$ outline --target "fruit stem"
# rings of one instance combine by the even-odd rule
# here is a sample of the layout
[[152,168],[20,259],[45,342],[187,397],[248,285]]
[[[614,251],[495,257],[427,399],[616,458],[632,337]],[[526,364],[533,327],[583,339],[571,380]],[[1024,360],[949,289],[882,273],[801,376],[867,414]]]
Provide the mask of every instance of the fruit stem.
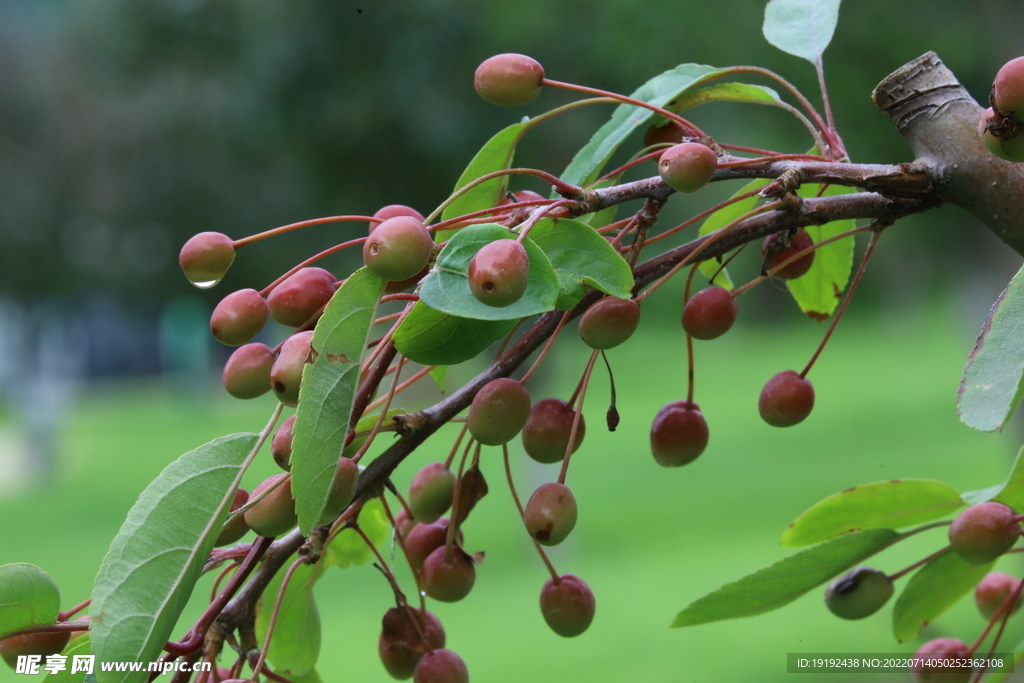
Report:
[[[270,435],[281,415],[284,405],[279,403],[272,412],[270,419],[260,433],[256,443],[242,464],[240,471],[235,480],[231,494],[232,498],[242,477]],[[236,518],[272,491],[283,479],[273,485],[254,499],[250,499],[247,504],[229,514],[226,523]]]
[[718,163],[718,168],[732,168],[759,163],[789,160],[818,161],[831,161],[823,157],[817,155],[805,154],[773,154],[768,156],[749,158],[744,158],[734,161],[724,161]]
[[[579,398],[579,404],[576,408],[567,446],[558,480],[558,484],[564,484],[577,433],[582,416],[583,407],[585,396],[591,375],[599,350],[595,349],[592,353],[577,389],[577,393]],[[574,395],[569,405],[571,406],[575,403],[576,395]]]
[[[462,485],[463,475],[466,459],[473,442],[470,440],[467,444],[460,461],[451,507],[452,513],[451,520],[448,527],[446,539],[445,562],[452,563],[452,547],[456,534],[459,522],[457,513]],[[478,443],[475,450],[478,456],[481,447]]]
[[[627,170],[640,164],[646,161],[659,158],[666,148],[672,146],[671,143],[661,143],[644,149],[624,164],[610,172],[605,174],[586,186],[588,189],[592,188],[597,184],[603,181],[615,178],[623,173]],[[653,149],[647,153],[648,149]]]
[[299,557],[291,564],[284,577],[276,599],[274,605],[267,627],[267,631],[257,663],[253,667],[253,678],[257,677],[261,671],[267,656],[269,650],[271,638],[274,630],[286,589],[292,576],[299,566],[305,562],[305,557]]
[[[444,463],[444,468],[449,470],[460,445],[461,442],[468,430],[468,422],[465,422],[457,438]],[[472,443],[472,436],[470,440]]]
[[889,582],[894,582],[919,567],[925,564],[939,556],[949,551],[952,546],[947,546],[929,555],[924,558],[897,572],[888,576]]
[[[428,366],[423,368],[407,380],[406,380],[396,387],[392,395],[397,395],[424,377],[438,366]],[[380,397],[372,402],[367,406],[366,411],[370,411],[378,407],[384,401],[384,397]]]
[[90,605],[93,600],[90,598],[64,612],[59,612],[57,619],[58,622],[66,621]]
[[701,129],[686,119],[661,107],[630,97],[595,88],[543,78],[541,82],[541,86],[549,86],[583,93],[612,98],[620,102],[644,108],[678,123],[694,137],[703,138],[707,136]]
[[388,294],[380,298],[380,303],[385,303],[393,301],[407,301],[416,302],[420,300],[419,295],[414,293],[395,293],[393,294]]
[[875,223],[871,240],[868,245],[859,267],[847,291],[846,295],[816,351],[800,374],[800,378],[805,378],[827,343],[843,314],[857,287],[882,231],[882,227]]
[[234,562],[227,565],[217,577],[211,589],[210,598],[210,603],[215,600],[218,590],[223,579],[232,571],[238,568],[240,563]]
[[537,169],[521,168],[511,168],[494,171],[483,175],[466,184],[454,192],[427,217],[424,222],[428,225],[450,205],[458,198],[475,187],[492,179],[508,175],[531,175],[539,178],[553,185],[560,194],[571,196],[577,196],[583,193],[583,189],[567,183],[551,174]]
[[274,289],[286,279],[301,269],[331,254],[342,250],[349,247],[364,243],[367,237],[361,237],[334,246],[322,251],[293,267],[280,276],[266,287],[259,294],[265,298]]
[[[976,641],[968,650],[968,654],[972,654],[980,647],[997,620],[1001,618],[1000,627],[992,643],[988,656],[991,657],[997,647],[1009,618],[1013,611],[1012,607],[1020,596],[1024,581],[1018,581],[1014,589],[1001,604],[989,621],[987,625]],[[973,679],[975,683],[979,682],[987,667],[982,667]]]
[[549,338],[537,358],[526,373],[520,380],[520,384],[525,386],[542,362],[550,350],[565,325],[571,317],[571,312],[566,311],[563,315],[554,331]]
[[522,325],[523,319],[518,319],[512,329],[505,335],[499,348],[495,355],[495,358],[500,357],[504,352],[514,335]]
[[[721,148],[728,150],[756,154],[771,157],[776,157],[785,156],[786,153],[749,147],[722,143],[718,143]],[[827,157],[809,154],[804,156],[810,159],[822,161],[829,161]]]
[[[690,334],[686,334],[688,365],[688,384],[687,401],[692,404],[693,402],[695,379],[695,367],[693,347],[693,340]],[[690,291],[693,277],[699,265],[695,263],[691,268],[686,281],[684,289],[684,308],[690,297]]]
[[563,207],[570,207],[576,204],[575,200],[565,199],[561,199],[542,207],[534,211],[523,225],[519,227],[519,234],[517,241],[522,244],[530,230],[547,214],[555,209]]
[[684,222],[650,239],[647,243],[651,244],[667,238],[687,228],[697,222],[736,202],[741,201],[755,195],[759,194],[760,190],[759,188],[730,198],[696,215]]
[[[389,330],[378,342],[374,350],[363,363],[360,370],[360,376],[367,372],[370,367],[380,356],[384,348],[388,346],[394,334],[404,321],[404,320],[412,311],[414,305],[407,305],[403,311],[399,319],[393,324]],[[390,358],[387,364],[390,365]]]
[[[384,397],[384,403],[381,411],[370,433],[355,455],[351,459],[353,463],[357,463],[369,449],[380,430],[386,417],[393,398],[396,394],[404,358],[400,355],[396,367],[390,388]],[[370,406],[366,408],[369,410]]]
[[613,372],[604,350],[601,350],[601,357],[605,364],[609,376],[610,386],[610,404],[607,413],[607,420],[610,431],[614,431],[618,424],[618,416],[616,404],[617,402],[616,391]]
[[[511,494],[521,519],[525,526],[525,514],[515,487],[511,471],[507,444],[502,444],[504,466],[509,487]],[[560,577],[541,545],[531,538],[531,540],[552,577],[553,580],[557,585],[560,581]]]
[[349,215],[324,217],[302,221],[279,227],[272,229],[233,241],[234,248],[237,249],[241,247],[258,241],[294,230],[321,224],[336,222],[353,221],[357,221],[375,223],[379,223],[380,219],[367,216]]

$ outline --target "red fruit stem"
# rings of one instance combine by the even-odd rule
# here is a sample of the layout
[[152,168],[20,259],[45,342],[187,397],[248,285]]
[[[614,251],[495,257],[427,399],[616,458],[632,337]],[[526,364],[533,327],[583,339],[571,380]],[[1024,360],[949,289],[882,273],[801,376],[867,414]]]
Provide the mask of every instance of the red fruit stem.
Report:
[[380,302],[381,304],[393,301],[406,301],[417,302],[420,298],[418,294],[412,293],[396,293],[394,294],[388,294],[381,297]]
[[397,312],[395,313],[389,314],[381,317],[374,320],[374,326],[397,319],[402,316],[402,312]]
[[[393,346],[390,342],[396,330],[400,327],[404,320],[411,312],[413,308],[412,301],[405,308],[399,318],[382,338],[376,341],[376,347],[362,364],[360,372],[360,376],[367,372],[371,365],[380,357],[385,346]],[[390,365],[390,358],[387,363]]]
[[569,199],[563,199],[555,201],[533,212],[527,220],[519,229],[519,234],[517,241],[521,244],[525,239],[532,228],[544,217],[549,213],[556,209],[564,207],[572,207],[576,205],[576,201]]
[[495,355],[495,358],[499,357],[502,355],[515,334],[522,325],[523,319],[518,319],[512,329],[505,335],[499,348]]
[[4,634],[4,640],[18,636],[39,633],[56,633],[88,631],[90,628],[90,622],[59,622],[54,624],[30,626]]
[[211,589],[210,598],[210,603],[216,598],[218,590],[223,579],[232,571],[238,568],[239,563],[235,562],[236,563],[231,563],[223,569],[217,577]]
[[750,158],[744,158],[734,161],[718,162],[718,168],[733,168],[753,164],[768,162],[788,160],[823,161],[830,161],[827,159],[818,155],[804,154],[773,154],[769,156]]
[[846,152],[838,137],[835,125],[827,89],[822,59],[820,54],[815,65],[824,107],[827,124],[827,134],[830,146],[836,147],[837,159],[846,156]]
[[[557,482],[564,485],[567,472],[582,414],[585,396],[594,365],[600,350],[594,350],[591,355],[576,392],[579,398],[579,404],[575,412],[566,452],[564,456],[560,473]],[[570,402],[571,407],[575,401],[576,396],[575,394]]]
[[[459,469],[457,475],[451,507],[452,513],[447,531],[445,547],[445,562],[450,563],[452,560],[452,548],[459,523],[456,515],[460,498],[461,487],[466,459],[473,442],[471,439],[467,444],[460,461]],[[476,448],[476,456],[478,457],[481,446],[477,443]]]
[[[464,423],[456,440],[449,454],[444,462],[445,469],[450,469],[451,463],[452,463],[462,441],[468,430],[468,422]],[[470,442],[474,439],[471,437]]]
[[350,418],[350,431],[346,437],[345,446],[354,438],[354,428],[365,412],[366,407],[374,397],[380,384],[384,377],[391,362],[397,353],[394,343],[390,341],[384,344],[376,363],[368,372],[364,371],[360,372],[361,382],[354,401]]
[[[488,208],[459,216],[431,225],[427,227],[428,232],[435,232],[443,230],[457,230],[472,224],[493,222],[504,214],[509,214],[516,209],[523,206],[540,206],[555,200],[546,199],[542,200],[529,200]],[[478,221],[477,217],[483,219]]]
[[[407,562],[414,578],[418,583],[418,573],[409,556],[404,541],[403,534],[399,532],[398,526],[385,497],[383,494],[380,498],[387,517],[394,531],[394,537],[397,541],[401,551]],[[392,574],[389,578],[397,600],[401,604],[408,606],[406,596],[400,590],[397,583]],[[404,500],[396,489],[394,492],[403,506],[409,519],[415,519]],[[424,611],[426,606],[423,592],[417,585],[417,592],[420,598],[420,606]],[[418,633],[429,650],[430,647],[426,640],[424,633],[416,626]]]
[[269,650],[271,640],[285,592],[290,581],[294,573],[300,565],[306,562],[306,557],[299,557],[291,564],[284,577],[275,601],[273,609],[267,627],[267,632],[257,662],[253,667],[253,678],[257,677],[262,671],[262,668]]
[[[436,366],[427,366],[420,370],[407,380],[403,382],[394,389],[393,395],[397,395],[430,373]],[[371,411],[380,405],[384,402],[385,397],[380,397],[368,405],[366,411]]]
[[91,604],[92,599],[90,598],[64,612],[59,612],[57,619],[58,622],[66,621],[83,610]]
[[605,97],[612,98],[622,103],[629,104],[650,110],[680,124],[693,137],[703,138],[707,136],[699,127],[679,115],[652,104],[626,96],[600,89],[542,78],[541,85]]
[[889,582],[894,582],[907,574],[937,557],[949,551],[952,546],[947,546],[939,550],[912,564],[902,570],[888,576]]
[[428,224],[439,215],[452,203],[458,198],[473,188],[492,179],[508,175],[528,175],[537,177],[553,185],[560,194],[571,196],[578,196],[583,193],[583,189],[565,182],[551,174],[537,169],[523,168],[509,168],[495,171],[482,175],[460,188],[451,195],[426,218],[425,224]]
[[[693,348],[693,338],[688,334],[686,334],[687,351],[688,361],[688,384],[687,401],[693,403],[694,389],[695,367]],[[683,302],[684,308],[690,297],[690,290],[693,277],[699,265],[696,262],[691,268],[686,281],[684,289],[684,298]]]
[[646,161],[659,158],[666,148],[673,146],[669,143],[664,143],[656,146],[655,150],[637,156],[614,170],[598,178],[585,187],[590,188],[603,181],[619,176],[627,170],[641,164]]
[[647,241],[648,244],[652,244],[667,238],[683,230],[697,222],[726,207],[732,204],[750,197],[759,194],[760,189],[756,189],[730,198],[696,215],[684,222],[654,237]]
[[248,244],[294,230],[321,224],[336,222],[353,221],[379,223],[380,219],[367,216],[349,215],[324,217],[302,221],[276,228],[233,241],[233,246],[237,249]]
[[[504,464],[507,480],[511,494],[524,525],[525,527],[525,513],[515,487],[511,471],[507,444],[502,444]],[[541,545],[531,538],[532,542],[556,584],[560,582],[560,577]]]
[[[384,404],[380,413],[370,433],[355,455],[351,459],[353,463],[357,463],[369,449],[380,430],[383,424],[393,398],[396,394],[404,358],[403,356],[399,355],[399,361],[395,367],[396,367],[390,388],[384,397]],[[369,410],[370,406],[366,408]]]
[[[997,619],[1001,618],[1000,626],[988,652],[988,658],[992,657],[1002,636],[1009,618],[1013,611],[1012,607],[1020,596],[1024,581],[1018,581],[1016,586],[1003,602],[993,615],[983,632],[969,650],[968,654],[973,654],[982,643]],[[979,683],[988,667],[981,667],[973,679],[973,683]]]
[[359,245],[365,242],[368,237],[361,237],[334,246],[322,251],[291,268],[275,280],[262,290],[260,291],[260,295],[266,298],[272,290],[278,286],[286,279],[301,269],[331,254],[352,246]]
[[[736,145],[722,143],[718,143],[723,149],[748,153],[757,154],[761,156],[776,157],[784,156],[788,153]],[[826,157],[814,155],[804,155],[814,160],[829,161]]]
[[857,287],[882,231],[881,227],[876,222],[874,232],[856,273],[838,310],[817,349],[799,376],[805,378],[827,343],[843,314]]
[[[626,224],[623,229],[619,231],[615,238],[610,242],[611,246],[618,248],[624,237],[632,232],[639,223],[639,216],[635,214],[627,219],[626,220]],[[624,249],[620,249],[620,251],[626,251],[631,248],[631,245]]]
[[562,316],[556,328],[547,341],[537,358],[525,374],[520,380],[520,384],[525,386],[543,361],[552,347],[565,325],[571,317],[569,312],[565,312]]

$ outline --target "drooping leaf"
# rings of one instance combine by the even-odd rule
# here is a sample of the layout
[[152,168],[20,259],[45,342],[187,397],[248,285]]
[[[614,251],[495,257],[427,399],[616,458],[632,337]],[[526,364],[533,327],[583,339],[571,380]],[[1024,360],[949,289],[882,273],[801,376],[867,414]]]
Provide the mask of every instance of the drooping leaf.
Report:
[[457,527],[462,524],[475,506],[488,492],[488,487],[484,477],[476,463],[464,471],[459,484],[457,509],[453,510],[452,517]]
[[[698,234],[702,236],[723,228],[753,209],[759,198],[756,194],[726,206],[710,215],[699,228]],[[716,259],[700,262],[699,269],[704,276],[708,277],[712,284],[724,287],[731,291],[734,287],[730,276]],[[732,194],[732,198],[760,189],[769,183],[771,179],[754,179]]]
[[782,546],[799,547],[818,543],[848,531],[871,528],[897,529],[927,522],[944,517],[963,505],[959,492],[952,487],[939,481],[920,479],[906,479],[877,482],[853,487],[828,497],[811,507],[792,522],[782,536]]
[[[474,180],[492,172],[509,168],[513,158],[516,145],[531,125],[525,122],[512,125],[498,132],[478,151],[456,183],[456,191]],[[504,175],[481,183],[456,199],[442,211],[442,221],[496,206],[506,193],[509,176]],[[439,243],[450,238],[456,232],[451,230],[443,230],[437,233],[436,240]]]
[[570,310],[584,297],[587,285],[618,298],[631,298],[634,281],[629,265],[608,241],[590,226],[577,220],[554,218],[544,218],[531,229],[529,236],[546,254],[557,276],[559,292],[555,307],[561,310]]
[[[312,588],[325,569],[322,560],[315,565],[302,564],[297,567],[285,589],[267,656],[275,671],[289,678],[306,674],[313,670],[321,650],[321,621]],[[256,613],[256,631],[260,644],[265,639],[270,619],[287,570],[283,567],[271,580],[257,604]]]
[[[92,647],[99,661],[156,661],[190,595],[220,531],[242,474],[241,465],[258,440],[257,434],[236,434],[217,439],[183,455],[170,465],[143,491],[114,540],[98,572],[90,609]],[[99,671],[95,673],[100,683],[134,683],[147,680],[148,672]]]
[[[373,559],[373,551],[354,529],[344,529],[328,544],[328,549],[332,556],[336,566],[344,568],[354,565],[361,565]],[[382,545],[387,538],[388,532],[388,521],[381,502],[375,498],[365,504],[358,518],[359,527],[376,546]]]
[[973,505],[991,500],[1001,502],[1016,510],[1024,510],[1024,456],[1024,446],[1018,452],[1007,478],[1003,483],[989,488],[962,493],[961,497],[966,504]]
[[1012,415],[1024,394],[1024,335],[1020,332],[1024,317],[1024,268],[1021,268],[996,300],[969,355],[958,392],[958,412],[962,422],[978,430],[989,431],[1000,429]]
[[974,588],[991,569],[994,563],[980,566],[967,563],[954,552],[945,552],[927,563],[912,576],[896,602],[893,611],[893,634],[899,642],[905,642],[917,636],[921,628],[939,616]]
[[445,384],[448,367],[447,365],[439,365],[432,368],[428,373],[434,381],[442,395],[445,390]]
[[840,574],[893,542],[900,534],[890,529],[870,529],[844,535],[798,553],[733,583],[728,584],[708,595],[693,602],[676,616],[672,627],[691,626],[720,620],[757,615],[777,609],[791,602],[807,592]]
[[43,679],[43,683],[83,683],[87,677],[83,670],[72,673],[73,665],[75,656],[86,656],[92,654],[89,632],[72,639],[61,654],[66,656],[65,669],[54,673],[47,673]]
[[320,519],[332,488],[338,460],[344,446],[358,384],[360,369],[384,284],[382,279],[364,267],[353,273],[334,294],[316,327],[311,344],[312,363],[306,363],[300,387],[299,402],[293,429],[293,447],[291,459],[292,492],[295,498],[300,530],[307,536]]
[[438,256],[435,266],[421,285],[420,296],[422,302],[433,309],[461,317],[484,320],[503,320],[518,319],[554,309],[559,292],[556,274],[543,251],[528,237],[523,242],[529,261],[528,286],[522,297],[511,305],[499,308],[487,305],[476,299],[469,287],[468,272],[470,263],[481,247],[499,239],[514,239],[515,235],[503,226],[493,223],[485,223],[463,228],[452,238]]
[[763,33],[768,42],[783,51],[806,60],[813,64],[817,64],[833,36],[838,19],[840,0],[770,0],[766,7],[763,28]]
[[60,609],[60,595],[59,588],[51,576],[40,568],[28,563],[15,563],[0,566],[0,639],[7,633],[31,626],[51,624],[56,622]]
[[[646,124],[653,115],[651,110],[633,105],[622,104],[615,109],[609,121],[600,128],[574,157],[561,176],[565,182],[576,185],[586,185],[598,177],[601,170],[620,145],[635,131]],[[631,94],[632,98],[658,106],[663,106],[689,89],[697,86],[720,74],[722,70],[710,66],[694,64],[683,64],[654,77]]]
[[434,310],[421,301],[416,303],[393,337],[396,348],[406,357],[415,362],[425,365],[454,365],[472,359],[485,350],[493,343],[510,332],[516,324],[516,320],[482,320],[465,318]]
[[[803,312],[815,320],[826,320],[837,307],[850,276],[853,264],[854,240],[852,235],[817,249],[813,263],[806,274],[798,278],[786,281],[788,289]],[[855,228],[855,221],[851,219],[831,222],[820,226],[807,226],[805,230],[815,244]],[[831,196],[852,193],[857,189],[830,184],[822,196]],[[803,197],[817,197],[820,185],[805,185],[798,189],[798,194]]]

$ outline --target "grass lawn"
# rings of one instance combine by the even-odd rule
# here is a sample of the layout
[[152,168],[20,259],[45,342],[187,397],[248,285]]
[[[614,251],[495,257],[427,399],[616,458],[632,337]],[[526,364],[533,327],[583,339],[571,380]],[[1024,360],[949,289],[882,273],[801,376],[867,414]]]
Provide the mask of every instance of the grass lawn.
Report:
[[[818,404],[806,423],[786,430],[769,427],[759,420],[755,406],[762,383],[778,370],[802,367],[825,327],[808,323],[783,332],[743,327],[716,341],[697,344],[697,398],[710,424],[711,443],[699,460],[684,468],[669,471],[654,464],[646,441],[651,418],[663,403],[685,397],[685,347],[680,333],[641,327],[641,336],[608,354],[616,373],[622,426],[611,435],[602,428],[608,393],[604,371],[596,371],[586,403],[588,437],[574,458],[568,480],[579,502],[580,520],[570,540],[550,553],[560,572],[577,573],[597,594],[597,618],[587,634],[567,641],[547,630],[536,601],[546,573],[517,521],[495,448],[481,459],[491,490],[465,526],[468,551],[487,551],[472,595],[461,603],[432,605],[447,630],[449,645],[464,657],[475,681],[577,681],[610,682],[769,681],[786,679],[787,652],[911,653],[924,639],[948,634],[971,642],[984,625],[969,599],[962,601],[914,642],[898,645],[891,636],[891,607],[860,622],[843,622],[826,612],[819,589],[779,611],[757,617],[679,630],[667,628],[676,612],[703,594],[788,555],[777,539],[788,523],[816,500],[855,484],[904,477],[941,479],[965,491],[992,485],[1003,480],[1018,444],[1014,434],[981,435],[959,424],[955,411],[955,389],[973,334],[938,312],[931,319],[889,328],[857,317],[844,322],[812,373]],[[49,571],[61,586],[65,608],[89,596],[97,567],[136,496],[167,463],[185,451],[226,433],[258,430],[273,405],[269,398],[248,402],[231,401],[215,391],[187,393],[165,386],[135,384],[89,388],[62,434],[60,468],[52,484],[0,499],[0,563],[31,562]],[[324,639],[318,669],[326,682],[391,680],[378,662],[376,644],[381,617],[393,599],[378,571],[365,567],[330,570],[316,585]],[[578,340],[569,340],[554,358],[556,376],[532,387],[535,401],[547,395],[567,396],[586,359]],[[873,563],[892,573],[945,544],[945,532],[936,529],[887,551]],[[557,468],[529,462],[515,442],[515,475],[522,495],[557,476]],[[404,489],[418,466],[445,456],[455,428],[448,428],[430,441],[394,479]],[[275,471],[268,452],[247,478],[248,487]],[[185,617],[197,615],[211,582],[205,577]],[[0,682],[32,680],[0,666]],[[1003,650],[1013,647],[1022,637],[1018,627],[1005,638]],[[1000,569],[1019,573],[1020,561],[1003,559]],[[910,680],[903,674],[861,680]],[[829,676],[803,675],[800,681],[831,680]],[[407,572],[399,574],[406,590],[412,585]]]

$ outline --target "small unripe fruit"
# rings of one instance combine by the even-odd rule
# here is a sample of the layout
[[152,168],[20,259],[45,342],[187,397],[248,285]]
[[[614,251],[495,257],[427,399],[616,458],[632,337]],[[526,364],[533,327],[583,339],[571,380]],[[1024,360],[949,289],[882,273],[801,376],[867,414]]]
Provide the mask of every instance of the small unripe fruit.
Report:
[[453,651],[446,649],[436,649],[431,653],[426,653],[417,664],[414,671],[414,683],[469,683],[468,669],[462,659]]
[[422,575],[424,592],[430,597],[443,602],[456,602],[467,596],[474,585],[476,576],[474,563],[471,557],[455,544],[451,548],[450,559],[446,559],[447,547],[443,545],[434,550],[423,562]]
[[226,362],[222,375],[222,381],[225,388],[232,396],[241,399],[251,399],[261,396],[270,390],[270,375],[275,359],[270,348],[261,343],[250,343],[237,348]]
[[300,385],[304,366],[309,361],[313,332],[312,330],[297,333],[288,338],[283,344],[270,372],[270,385],[280,402],[290,407],[296,407],[298,402]]
[[228,295],[217,304],[211,317],[210,324],[211,334],[224,345],[237,346],[250,342],[263,328],[269,316],[269,307],[265,299],[254,289],[242,289]]
[[[769,235],[763,242],[761,251],[765,269],[769,271],[798,253],[813,246],[814,242],[803,228],[799,228],[795,235],[789,239],[788,247],[781,249],[780,235]],[[811,252],[789,263],[773,274],[774,276],[783,279],[795,279],[807,273],[814,263],[815,252]]]
[[571,573],[559,577],[558,583],[552,577],[547,580],[542,589],[540,597],[541,612],[548,626],[557,634],[564,637],[575,637],[585,632],[593,620],[596,606],[594,594],[583,580]]
[[283,479],[282,483],[243,514],[248,525],[257,535],[267,537],[275,537],[288,531],[298,523],[295,508],[295,502],[292,496],[290,479],[287,474],[281,473],[265,480],[255,487],[252,493],[252,498],[256,497],[279,481]]
[[634,333],[639,323],[641,311],[639,306],[635,301],[613,297],[607,297],[600,300],[588,309],[581,317],[578,327],[578,331],[584,343],[592,349],[605,350],[613,348],[627,341]]
[[[921,683],[967,683],[971,678],[973,671],[969,666],[960,667],[951,664],[930,666],[922,661],[916,661],[911,667],[911,671],[915,679]],[[970,657],[968,646],[962,640],[950,638],[938,638],[926,642],[914,655],[914,660],[942,660],[965,659]]]
[[499,308],[508,306],[519,300],[527,289],[529,273],[529,260],[524,247],[514,239],[500,239],[482,246],[471,260],[468,271],[468,280],[471,292],[478,300],[487,305]]
[[540,63],[525,55],[514,53],[505,53],[490,57],[479,65],[475,72],[474,86],[478,94],[487,102],[501,106],[518,106],[529,102],[539,94],[545,73]]
[[[522,430],[522,440],[525,451],[532,458],[538,462],[547,464],[562,461],[566,452],[576,412],[568,403],[556,398],[550,398],[539,401],[531,410],[528,419]],[[581,414],[572,452],[578,449],[585,435],[586,429],[584,418]]]
[[401,216],[405,216],[414,218],[421,223],[425,222],[424,216],[419,212],[411,207],[398,204],[394,204],[385,206],[375,212],[371,217],[379,219],[379,222],[371,222],[369,225],[368,234],[373,232],[375,228],[385,221],[389,219]]
[[372,231],[363,246],[363,255],[364,263],[371,272],[386,280],[399,281],[414,277],[427,265],[434,247],[433,241],[422,221],[410,216],[397,216],[381,223]]
[[446,640],[445,633],[440,621],[432,613],[413,608],[403,607],[393,607],[388,610],[382,620],[382,629],[378,642],[378,653],[385,668],[391,676],[399,680],[404,680],[412,677],[416,665],[427,649],[412,621],[416,619],[422,630],[431,649],[437,650],[444,647]]
[[689,401],[682,400],[669,403],[660,409],[653,421],[650,434],[650,441],[652,453],[656,461],[664,467],[674,467],[686,465],[698,457],[706,448],[709,438],[708,426],[697,404]]
[[358,465],[349,458],[342,457],[339,460],[330,494],[323,513],[316,525],[326,525],[332,523],[350,504],[355,494],[359,477]]
[[549,546],[557,545],[564,541],[576,525],[578,513],[577,504],[571,491],[567,486],[557,483],[545,483],[534,491],[524,510],[524,522],[531,537],[542,545]]
[[840,618],[852,620],[861,619],[873,614],[881,608],[893,594],[894,590],[892,582],[884,572],[867,566],[860,566],[833,581],[826,590],[825,599],[826,605],[831,612]]
[[1000,68],[994,80],[992,90],[992,96],[996,110],[1015,113],[1017,118],[1024,121],[1024,57],[1019,57],[1009,61]]
[[71,633],[66,631],[57,633],[34,633],[17,636],[0,640],[0,655],[11,668],[16,670],[18,656],[35,655],[42,656],[44,664],[46,656],[60,654],[69,642]]
[[[238,541],[250,530],[242,514],[232,520],[226,522],[217,538],[215,545],[217,547],[229,545]],[[248,502],[249,496],[248,492],[244,489],[238,487],[230,507],[229,511],[234,512],[243,506]]]
[[653,124],[645,131],[642,142],[644,148],[660,144],[667,144],[676,145],[681,143],[684,136],[684,131],[681,125],[675,121],[669,121],[666,125],[660,126]]
[[433,523],[443,515],[451,506],[456,483],[456,475],[439,461],[427,465],[416,474],[411,484],[408,501],[416,520],[422,523]]
[[234,260],[235,250],[232,240],[224,234],[215,232],[202,232],[189,239],[182,248],[179,255],[179,263],[187,279],[193,284],[202,288],[212,287],[222,279]]
[[993,561],[1011,548],[1020,536],[1020,526],[1014,519],[1014,510],[1000,503],[989,501],[972,506],[963,511],[953,521],[948,530],[949,540],[953,550],[966,562],[976,565],[983,565]]
[[394,528],[397,534],[403,539],[407,538],[412,529],[417,525],[417,520],[408,513],[405,508],[401,508],[395,516]]
[[[990,619],[1009,596],[1017,587],[1019,583],[1017,579],[1003,572],[989,572],[975,588],[975,600],[979,610],[986,619]],[[1017,612],[1022,605],[1022,596],[1020,594],[1011,609],[1011,614]]]
[[450,522],[448,518],[443,517],[432,524],[416,524],[408,533],[405,539],[405,550],[410,563],[416,571],[420,571],[426,558],[436,549],[445,545]]
[[293,434],[293,427],[297,416],[293,414],[287,418],[277,430],[271,442],[271,454],[277,465],[285,471],[290,471],[290,459],[292,450]]
[[695,339],[710,340],[722,336],[733,326],[738,314],[738,307],[736,301],[724,287],[712,286],[697,292],[685,304],[682,315],[682,325],[687,334]]
[[300,327],[329,302],[336,290],[335,278],[329,271],[316,267],[306,267],[299,270],[284,280],[271,291],[267,299],[271,317],[280,324],[291,327]]
[[517,381],[507,378],[500,378],[491,381],[482,387],[473,399],[468,416],[468,430],[475,439],[485,445],[497,446],[506,443],[516,436],[527,422],[530,414],[530,397],[528,391]]
[[709,182],[717,168],[717,156],[710,148],[700,143],[687,142],[670,147],[661,155],[658,166],[659,174],[666,184],[679,192],[688,193],[699,190]]
[[761,418],[770,425],[778,427],[787,427],[795,425],[803,421],[813,409],[815,396],[813,386],[809,380],[801,377],[796,371],[788,370],[775,375],[764,385],[759,398],[758,407]]
[[985,147],[999,158],[1009,161],[1016,162],[1024,162],[1024,126],[1016,117],[995,113],[992,108],[988,108],[983,113],[978,126],[978,132]]
[[520,202],[539,201],[543,201],[547,199],[538,193],[528,190],[513,192],[514,200],[507,196],[499,202],[498,207],[503,206],[514,205],[518,207],[509,212],[500,215],[504,216],[509,220],[504,224],[509,225],[518,225],[527,219],[536,209],[541,207],[537,204],[519,207],[517,206]]

